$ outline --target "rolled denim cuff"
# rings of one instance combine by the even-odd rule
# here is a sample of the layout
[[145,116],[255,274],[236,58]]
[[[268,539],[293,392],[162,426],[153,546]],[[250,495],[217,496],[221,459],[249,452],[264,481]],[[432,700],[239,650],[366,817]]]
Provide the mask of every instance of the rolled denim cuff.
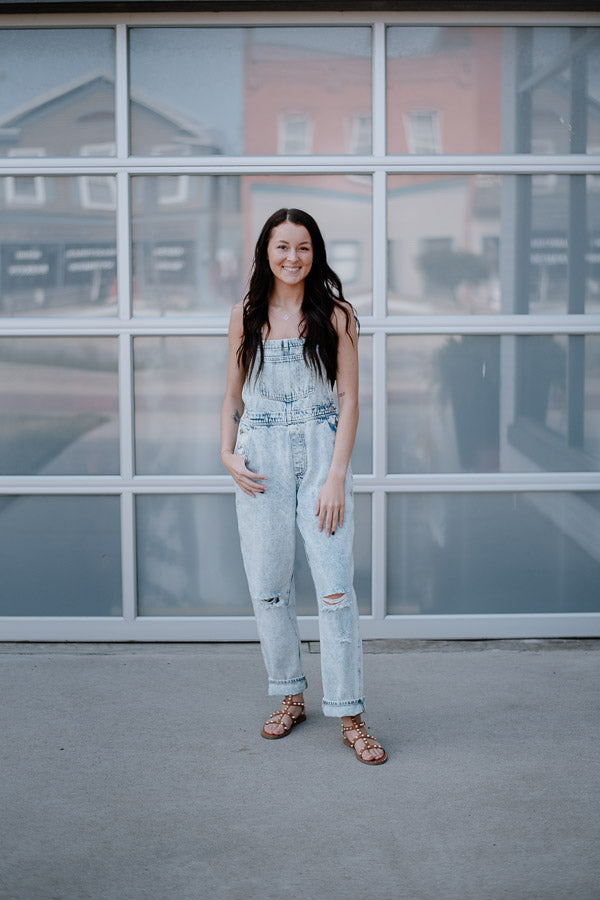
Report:
[[307,682],[305,676],[300,677],[283,681],[278,681],[269,679],[268,688],[268,696],[282,696],[292,694],[298,694],[304,692],[307,688]]
[[360,699],[356,700],[342,701],[328,701],[324,699],[322,703],[322,709],[325,716],[330,717],[355,716],[364,711],[364,700]]

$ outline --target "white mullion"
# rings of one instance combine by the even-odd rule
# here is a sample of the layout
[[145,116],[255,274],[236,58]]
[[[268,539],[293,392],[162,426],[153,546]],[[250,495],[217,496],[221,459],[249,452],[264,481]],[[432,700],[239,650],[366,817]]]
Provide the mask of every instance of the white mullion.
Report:
[[[85,162],[80,158],[48,158],[4,157],[0,162],[0,174],[35,173],[40,175],[65,174],[83,175],[98,173],[107,174],[119,171],[140,170],[147,174],[169,173],[174,169],[183,174],[263,174],[275,171],[288,174],[369,174],[381,167],[391,173],[432,174],[579,174],[600,174],[600,158],[596,155],[574,154],[508,154],[480,154],[416,156],[398,155],[364,156],[308,156],[184,157],[86,157]],[[384,138],[384,127],[375,120],[373,140],[378,146]],[[121,136],[125,124],[119,126],[119,142],[126,147],[126,138]],[[377,118],[383,113],[378,107]]]
[[121,496],[121,561],[122,583],[122,617],[127,622],[132,622],[136,619],[137,599],[136,554],[135,499],[132,490],[125,490]]
[[387,336],[385,332],[379,331],[373,334],[373,471],[376,483],[381,484],[386,477],[387,465],[387,380],[386,376],[387,352]]
[[372,495],[372,615],[374,620],[381,620],[385,619],[386,609],[387,580],[386,573],[386,536],[387,532],[386,513],[386,493],[382,490],[375,490]]
[[373,318],[385,322],[386,318],[387,270],[387,202],[386,191],[387,181],[385,171],[381,169],[374,173],[372,181],[372,263],[373,271],[372,275],[373,289]]
[[115,60],[115,108],[116,130],[116,149],[117,159],[126,160],[129,154],[129,104],[128,100],[129,86],[128,59],[128,32],[126,24],[117,24],[116,29]]
[[134,464],[134,411],[133,392],[134,388],[133,379],[132,338],[130,334],[120,334],[119,339],[119,407],[120,459],[120,471],[122,479],[128,483],[132,481],[135,469]]
[[372,150],[374,157],[385,157],[386,153],[386,63],[385,26],[384,21],[374,23],[372,30]]
[[129,177],[126,172],[118,172],[117,177],[117,206],[116,229],[117,259],[118,308],[119,324],[128,324],[131,318],[131,276],[132,268],[131,264],[130,213],[130,188]]

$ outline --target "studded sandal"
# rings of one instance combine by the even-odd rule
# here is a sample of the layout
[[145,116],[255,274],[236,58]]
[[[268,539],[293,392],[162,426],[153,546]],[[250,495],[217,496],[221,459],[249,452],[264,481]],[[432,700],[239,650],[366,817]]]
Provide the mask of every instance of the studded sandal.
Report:
[[[381,745],[376,741],[372,735],[367,732],[367,728],[364,722],[355,723],[346,726],[342,725],[342,735],[345,744],[354,750],[357,758],[360,762],[369,765],[380,765],[387,761],[387,754]],[[367,750],[378,749],[383,750],[383,756],[369,760],[364,758],[363,755]],[[360,732],[352,739],[350,739],[345,735],[352,731],[356,731]],[[364,741],[364,746],[359,750],[355,745],[360,740]],[[360,731],[364,728],[364,732]]]
[[[262,737],[269,739],[279,739],[285,737],[290,733],[294,726],[306,720],[306,716],[304,711],[305,705],[303,700],[300,701],[292,699],[293,695],[285,695],[282,705],[282,708],[271,715],[261,730]],[[265,732],[265,726],[272,724],[280,725],[285,729],[281,734]],[[289,710],[295,706],[301,709],[300,713],[294,714]],[[283,720],[286,715],[291,723]]]

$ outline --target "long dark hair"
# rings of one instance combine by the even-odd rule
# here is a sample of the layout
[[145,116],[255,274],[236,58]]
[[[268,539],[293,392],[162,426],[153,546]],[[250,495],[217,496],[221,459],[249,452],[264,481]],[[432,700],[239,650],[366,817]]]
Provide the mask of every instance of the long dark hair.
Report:
[[338,342],[338,335],[332,320],[334,310],[339,309],[343,311],[346,321],[346,333],[350,333],[349,329],[352,318],[358,323],[354,309],[344,298],[340,279],[327,263],[325,244],[319,228],[313,217],[304,211],[292,208],[282,208],[273,213],[265,222],[256,244],[248,291],[243,301],[243,335],[237,354],[237,360],[246,377],[252,373],[258,356],[257,377],[262,368],[264,359],[262,333],[264,324],[270,325],[268,314],[268,302],[274,286],[274,277],[268,262],[267,247],[273,228],[287,221],[306,228],[311,237],[313,252],[312,266],[305,280],[302,307],[304,346],[303,350],[304,360],[321,376],[325,375],[332,388],[336,378]]

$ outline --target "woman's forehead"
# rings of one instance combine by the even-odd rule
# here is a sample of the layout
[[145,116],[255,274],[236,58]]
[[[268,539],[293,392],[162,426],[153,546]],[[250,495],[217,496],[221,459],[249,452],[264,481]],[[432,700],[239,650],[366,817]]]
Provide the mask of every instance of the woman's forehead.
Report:
[[287,221],[285,221],[274,227],[270,236],[270,240],[283,240],[289,243],[311,242],[310,234],[304,225],[297,224]]

